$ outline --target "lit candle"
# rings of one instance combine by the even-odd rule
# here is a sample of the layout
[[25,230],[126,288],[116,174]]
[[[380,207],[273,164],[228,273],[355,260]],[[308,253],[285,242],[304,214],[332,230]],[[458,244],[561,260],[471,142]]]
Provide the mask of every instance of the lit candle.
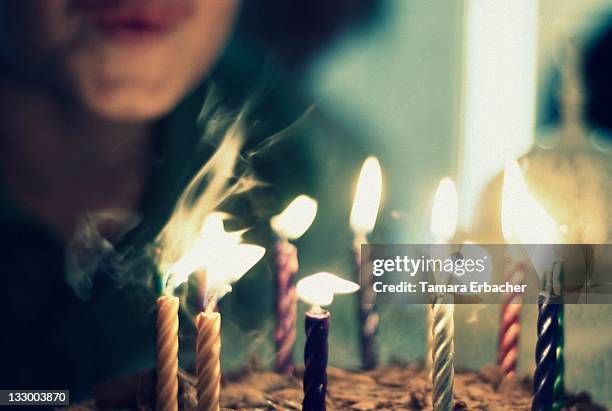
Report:
[[295,276],[299,268],[298,261],[297,248],[289,242],[302,236],[314,220],[317,210],[317,201],[305,195],[300,195],[292,201],[284,211],[271,219],[271,225],[278,238],[274,248],[274,275],[276,283],[276,314],[275,335],[276,355],[275,368],[278,373],[291,374],[294,366],[293,359],[293,352],[296,334],[297,296],[295,290]]
[[313,308],[305,314],[305,330],[306,340],[304,352],[304,360],[305,366],[303,378],[303,387],[304,393],[303,406],[303,410],[326,410],[327,375],[326,371],[328,359],[328,339],[330,314],[327,310]]
[[[454,320],[453,316],[454,308],[453,304],[443,303],[444,295],[438,293],[432,305],[432,369],[433,391],[433,410],[438,411],[450,411],[453,406],[454,362]],[[432,209],[431,226],[431,231],[438,243],[445,243],[451,240],[454,236],[456,228],[458,215],[458,204],[456,188],[451,178],[443,178],[440,183],[436,192]],[[433,273],[437,284],[446,284],[451,274],[442,271]]]
[[523,244],[533,244],[537,246],[528,246],[526,250],[541,281],[541,289],[538,300],[537,340],[535,352],[536,362],[536,368],[533,379],[533,385],[534,395],[532,405],[532,410],[551,410],[553,406],[554,385],[557,373],[557,360],[556,355],[559,338],[561,334],[559,326],[559,297],[557,292],[560,288],[559,278],[555,278],[559,261],[559,257],[552,245],[558,241],[560,232],[558,224],[554,221],[542,206],[532,197],[528,190],[519,166],[516,161],[511,161],[506,164],[504,183],[504,203],[510,202],[511,206],[501,210],[505,213],[502,220],[507,222],[505,236],[516,239]]
[[156,409],[163,411],[178,411],[178,347],[179,346],[178,335],[179,322],[178,319],[179,299],[173,296],[165,295],[158,298],[157,303],[158,312],[157,317],[157,402]]
[[[178,301],[172,297],[175,289],[195,271],[203,268],[200,262],[214,255],[217,247],[236,243],[235,238],[240,238],[240,233],[227,234],[221,237],[221,244],[216,244],[217,239],[210,240],[208,236],[203,235],[207,227],[215,218],[214,208],[229,196],[241,189],[245,189],[243,180],[235,181],[230,180],[239,157],[243,139],[238,118],[225,132],[216,151],[192,178],[176,201],[171,215],[155,240],[155,258],[160,275],[159,290],[165,294],[158,303],[158,344],[157,348],[158,396],[156,410],[177,410],[177,381],[178,363],[177,359],[178,345]],[[217,218],[217,230],[223,232],[222,219]],[[165,389],[166,383],[171,388]]]
[[221,327],[221,315],[217,312],[213,312],[211,308],[197,315],[196,320],[197,333],[196,346],[196,362],[198,405],[198,411],[219,411],[221,370],[220,361],[221,339],[220,331]]
[[172,290],[187,281],[188,277],[195,272],[202,272],[206,274],[206,293],[204,297],[205,312],[199,314],[196,318],[197,335],[196,344],[196,354],[198,410],[219,410],[220,382],[221,378],[220,357],[221,338],[220,333],[221,315],[214,312],[218,300],[231,290],[231,284],[237,281],[264,256],[265,249],[259,246],[240,243],[242,231],[226,232],[223,225],[224,214],[212,212],[205,220],[199,237],[193,241],[192,246],[182,257],[168,268],[168,289]]
[[563,396],[563,361],[562,350],[563,332],[562,327],[563,311],[556,288],[560,291],[562,272],[560,261],[552,245],[559,240],[560,230],[557,224],[537,201],[530,194],[517,161],[507,162],[504,178],[504,205],[512,205],[502,208],[502,226],[505,238],[513,238],[524,244],[538,244],[542,246],[525,247],[541,280],[542,289],[538,298],[538,312],[536,354],[536,368],[533,379],[534,396],[532,406],[533,410],[549,410],[555,405],[560,409]]
[[363,276],[360,280],[361,261],[370,257],[361,254],[361,246],[368,243],[368,236],[374,228],[380,204],[382,189],[382,175],[379,161],[374,157],[368,157],[364,162],[359,176],[350,216],[350,225],[354,234],[353,249],[355,278],[359,281],[369,281],[361,286],[359,296],[358,316],[360,329],[360,343],[362,366],[366,369],[375,368],[378,362],[375,344],[375,337],[378,327],[379,317],[375,307],[376,299],[376,294],[371,284],[372,276]]
[[327,380],[328,338],[330,319],[330,313],[321,307],[330,305],[333,300],[334,294],[345,294],[354,292],[359,289],[359,285],[350,281],[344,280],[330,273],[321,272],[299,280],[296,287],[299,298],[311,306],[310,310],[305,314],[305,322],[306,340],[304,354],[304,360],[305,366],[303,378],[303,388],[304,392],[303,405],[303,411],[326,411]]
[[215,258],[204,261],[204,266],[207,277],[206,311],[198,315],[196,321],[197,330],[196,351],[196,361],[198,404],[198,411],[214,411],[219,410],[220,389],[221,373],[220,358],[221,336],[220,332],[221,324],[221,315],[213,311],[219,299],[232,290],[231,284],[239,280],[254,265],[264,256],[265,249],[256,245],[246,244],[234,244],[222,249],[218,249]]

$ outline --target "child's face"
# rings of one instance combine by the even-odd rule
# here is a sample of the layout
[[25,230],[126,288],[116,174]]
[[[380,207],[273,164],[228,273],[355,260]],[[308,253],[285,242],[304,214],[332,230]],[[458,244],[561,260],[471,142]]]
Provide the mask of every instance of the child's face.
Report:
[[125,121],[151,120],[168,112],[186,92],[210,69],[230,32],[239,0],[2,0],[0,4],[0,57],[30,82],[41,82],[90,110],[109,119]]

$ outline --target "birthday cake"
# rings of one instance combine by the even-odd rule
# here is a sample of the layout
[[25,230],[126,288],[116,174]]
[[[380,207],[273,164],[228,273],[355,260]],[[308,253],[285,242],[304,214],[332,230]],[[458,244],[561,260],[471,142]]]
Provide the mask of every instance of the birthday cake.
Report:
[[[432,410],[430,380],[427,373],[418,364],[403,367],[395,366],[380,367],[372,371],[356,372],[333,368],[328,369],[329,383],[327,401],[327,410]],[[221,408],[225,410],[276,410],[280,411],[301,410],[303,398],[300,368],[291,376],[283,376],[270,371],[252,369],[225,375],[222,387]],[[496,366],[488,366],[479,372],[465,371],[456,371],[454,387],[454,410],[481,410],[510,411],[531,409],[531,381],[527,379],[503,380]],[[70,406],[68,410],[89,411],[107,409],[155,410],[154,371],[144,376],[140,376],[136,385],[129,390],[125,380],[110,381],[96,391],[96,399],[80,405]],[[186,373],[180,373],[179,406],[180,410],[197,410],[197,401],[194,378]],[[567,410],[599,411],[607,409],[593,402],[587,393],[571,394],[566,395]]]

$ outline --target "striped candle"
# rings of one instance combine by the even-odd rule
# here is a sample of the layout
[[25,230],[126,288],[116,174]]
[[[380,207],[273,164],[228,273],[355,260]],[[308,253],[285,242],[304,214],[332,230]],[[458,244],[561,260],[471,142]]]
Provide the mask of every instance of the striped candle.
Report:
[[297,248],[284,239],[276,243],[274,250],[275,251],[274,260],[276,287],[276,320],[275,331],[276,357],[275,368],[277,372],[285,374],[291,374],[294,368],[293,357],[293,353],[296,337],[297,294],[295,288],[295,276],[298,271]]
[[221,325],[221,315],[217,312],[206,311],[199,314],[196,318],[197,335],[196,346],[196,362],[198,405],[198,411],[218,411],[220,408],[220,390],[221,372],[220,361],[221,339],[220,331]]
[[[505,378],[514,378],[518,359],[519,345],[519,340],[521,329],[520,318],[522,307],[522,296],[518,293],[508,293],[504,298],[501,313],[501,324],[498,343],[498,364],[502,371]],[[516,284],[521,284],[524,279],[524,264],[507,257],[505,265],[504,276],[509,283]]]
[[179,344],[178,337],[179,320],[178,320],[179,298],[172,296],[160,296],[157,301],[158,312],[157,317],[157,402],[156,409],[162,411],[178,411],[178,348]]

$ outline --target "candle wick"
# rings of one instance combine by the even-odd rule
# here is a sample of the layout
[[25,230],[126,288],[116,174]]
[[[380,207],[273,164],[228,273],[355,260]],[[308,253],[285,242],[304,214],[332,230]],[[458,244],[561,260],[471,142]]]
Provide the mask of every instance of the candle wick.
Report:
[[215,306],[217,302],[217,294],[215,290],[211,290],[209,294],[208,295],[205,310],[206,313],[212,313],[214,310]]
[[551,297],[554,293],[553,288],[553,280],[554,262],[552,268],[548,271],[546,273],[544,277],[544,283],[542,289],[542,294],[547,297]]
[[354,231],[354,243],[357,245],[363,244],[367,244],[368,242],[368,232]]
[[310,313],[315,314],[322,314],[324,311],[321,306],[317,305],[313,305],[311,308]]
[[162,288],[161,292],[165,295],[171,295],[170,289],[171,281],[172,276],[169,274],[164,274],[162,278],[162,283],[161,281]]
[[564,262],[561,258],[553,263],[552,276],[552,284],[551,288],[554,296],[562,296],[563,276],[563,266]]
[[276,230],[272,230],[274,231],[274,238],[278,244],[279,243],[283,244],[285,243],[289,243],[289,239],[285,234],[280,232]]
[[438,293],[435,298],[434,301],[434,305],[441,304],[444,298],[444,294],[442,293]]

